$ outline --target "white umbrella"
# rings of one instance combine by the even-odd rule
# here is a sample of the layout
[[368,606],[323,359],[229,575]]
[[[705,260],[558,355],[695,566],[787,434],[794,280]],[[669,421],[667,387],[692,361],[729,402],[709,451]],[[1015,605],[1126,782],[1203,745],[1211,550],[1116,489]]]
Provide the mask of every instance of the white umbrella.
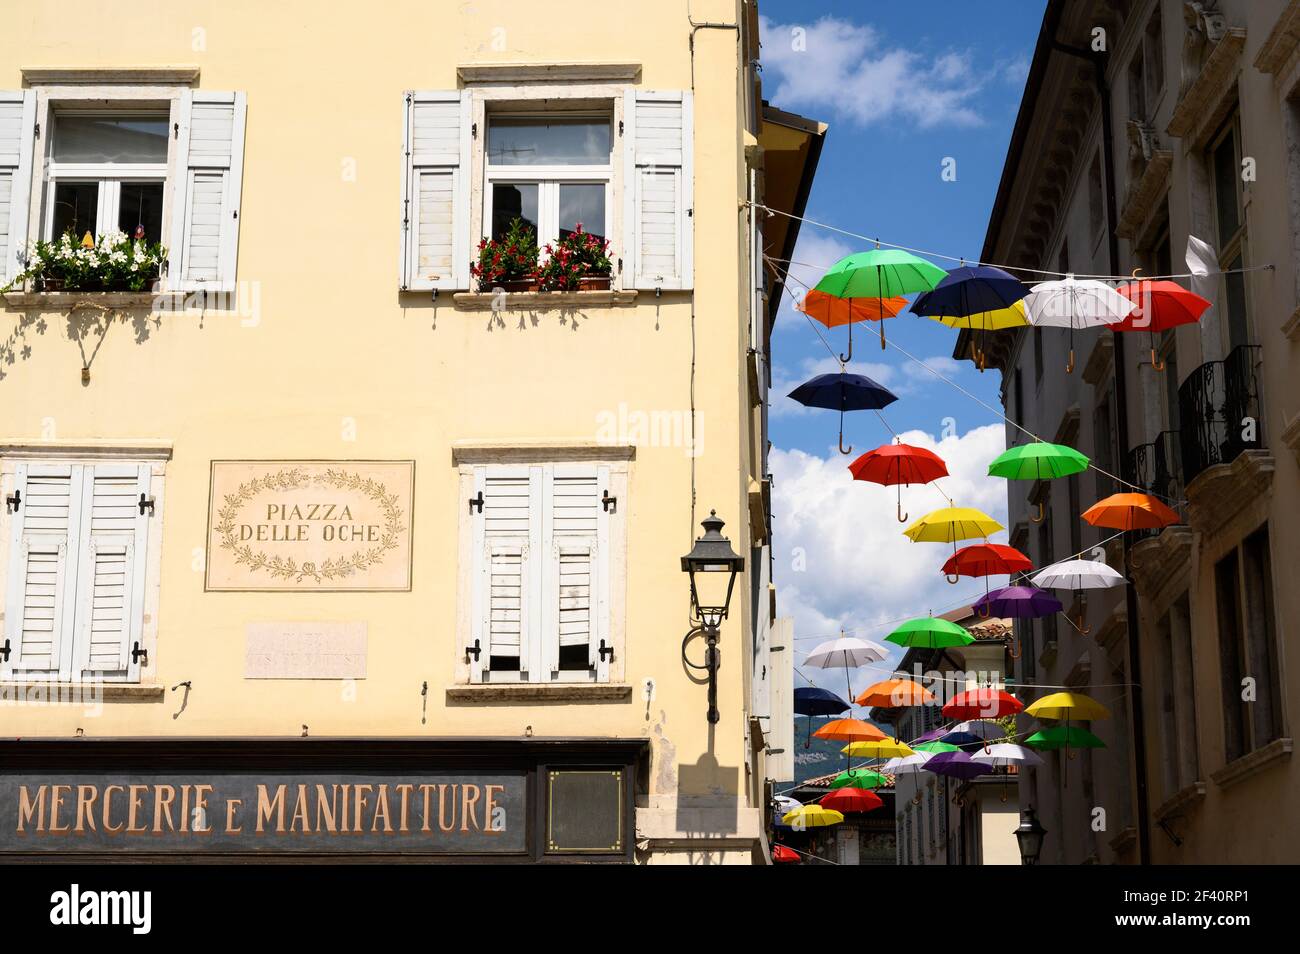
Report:
[[876,643],[841,634],[839,638],[821,643],[812,650],[806,661],[808,665],[824,669],[841,668],[846,669],[846,686],[849,700],[854,700],[854,695],[851,689],[851,678],[848,670],[885,659],[888,651],[882,646]]
[[1023,300],[1029,322],[1035,326],[1065,327],[1070,329],[1070,356],[1066,373],[1071,373],[1074,366],[1073,334],[1075,329],[1110,325],[1120,322],[1136,307],[1136,303],[1120,294],[1105,283],[1095,280],[1079,280],[1070,274],[1061,280],[1044,282],[1034,285],[1031,294]]
[[1042,764],[1042,759],[1033,751],[1020,745],[1009,743],[998,743],[971,755],[972,760],[984,763],[996,767],[1005,767],[1013,765],[1033,766]]
[[956,724],[949,732],[961,732],[968,733],[986,741],[1006,738],[1007,730],[1001,725],[993,721],[976,719],[966,721]]
[[926,763],[935,753],[924,751],[919,751],[909,756],[892,758],[885,762],[879,770],[881,773],[895,775],[919,773]]
[[790,812],[802,807],[802,803],[795,799],[788,796],[779,795],[772,797],[775,805],[774,815],[778,820],[782,818]]
[[1075,590],[1113,587],[1126,583],[1123,575],[1103,562],[1077,559],[1053,564],[1041,570],[1030,578],[1035,587]]

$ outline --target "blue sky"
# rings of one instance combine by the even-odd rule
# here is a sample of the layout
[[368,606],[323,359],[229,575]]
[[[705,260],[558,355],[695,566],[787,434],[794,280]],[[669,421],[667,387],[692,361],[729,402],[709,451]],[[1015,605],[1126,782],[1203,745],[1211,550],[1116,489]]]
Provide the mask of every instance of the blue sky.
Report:
[[[1045,3],[869,3],[826,0],[766,0],[762,5],[764,98],[782,108],[828,122],[830,128],[806,214],[811,219],[890,242],[957,256],[978,257]],[[845,441],[854,445],[854,456],[842,457],[836,448],[838,416],[830,411],[806,411],[784,397],[794,384],[839,366],[786,295],[773,337],[772,460],[778,601],[782,615],[794,615],[800,651],[842,627],[878,641],[897,617],[942,612],[983,587],[979,580],[948,587],[938,570],[949,551],[935,544],[911,544],[900,534],[894,489],[851,481],[845,467],[857,454],[890,440],[890,433],[870,411],[847,415]],[[883,414],[905,441],[930,447],[946,459],[952,476],[942,488],[959,506],[977,506],[1000,519],[1005,513],[1006,483],[985,477],[986,464],[1003,448],[1003,429],[996,417],[893,350],[880,350],[875,325],[858,325],[851,369],[875,378],[900,396]],[[996,407],[1000,376],[951,359],[955,332],[906,313],[886,322],[886,337]],[[805,223],[792,273],[810,285],[838,258],[871,245]],[[905,488],[903,506],[913,519],[946,503],[934,488]],[[816,680],[844,691],[843,672],[835,669]],[[845,347],[845,330],[823,331],[838,352]],[[945,163],[956,172],[952,182],[943,178]],[[872,680],[860,673],[855,688]]]

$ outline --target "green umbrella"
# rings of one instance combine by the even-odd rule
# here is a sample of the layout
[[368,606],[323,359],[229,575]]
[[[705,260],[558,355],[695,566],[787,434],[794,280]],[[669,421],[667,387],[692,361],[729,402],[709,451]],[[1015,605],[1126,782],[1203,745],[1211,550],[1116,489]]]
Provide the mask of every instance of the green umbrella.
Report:
[[885,776],[873,770],[864,768],[858,768],[841,772],[830,784],[831,789],[847,788],[872,789],[881,787],[886,785],[888,781]]
[[916,751],[922,751],[934,753],[959,751],[959,746],[935,740],[933,741],[916,744],[911,747]]
[[1097,736],[1082,728],[1071,726],[1058,725],[1047,728],[1033,734],[1026,741],[1026,745],[1040,749],[1050,750],[1062,748],[1104,748],[1105,744]]
[[1035,442],[1009,448],[988,466],[989,476],[1018,480],[1038,480],[1064,477],[1086,470],[1089,465],[1089,458],[1080,452],[1067,446],[1043,442]]
[[966,629],[947,620],[931,617],[908,620],[887,636],[885,640],[905,647],[940,648],[969,645],[975,641]]
[[[844,299],[867,298],[887,298],[917,292],[930,291],[948,275],[944,270],[923,259],[899,249],[876,249],[847,256],[832,266],[817,284],[815,290]],[[842,361],[847,363],[852,357],[852,323],[849,324],[849,354],[840,356]],[[881,348],[885,347],[884,321],[880,320]]]

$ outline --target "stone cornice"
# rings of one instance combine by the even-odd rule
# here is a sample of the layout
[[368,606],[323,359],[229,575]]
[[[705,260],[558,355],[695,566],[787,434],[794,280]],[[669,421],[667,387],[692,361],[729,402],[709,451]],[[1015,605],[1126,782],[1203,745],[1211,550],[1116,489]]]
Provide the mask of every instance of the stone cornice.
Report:
[[1087,359],[1082,371],[1083,378],[1087,383],[1097,387],[1103,378],[1109,373],[1113,363],[1114,342],[1111,334],[1105,334],[1098,337]]
[[1265,73],[1279,74],[1300,45],[1300,0],[1292,0],[1275,22],[1272,29],[1261,45],[1254,61],[1255,67]]
[[1281,435],[1282,442],[1296,455],[1297,463],[1300,463],[1300,414],[1299,414],[1286,426]]
[[1094,634],[1098,643],[1107,649],[1111,649],[1127,632],[1127,611],[1125,602],[1121,601],[1107,619],[1098,628]]
[[1223,110],[1223,97],[1238,66],[1238,56],[1245,43],[1246,31],[1238,26],[1228,29],[1208,55],[1196,79],[1176,106],[1167,127],[1168,135],[1195,141],[1191,134],[1195,131],[1215,125]]
[[1211,774],[1213,781],[1221,788],[1226,788],[1252,777],[1285,760],[1289,760],[1293,749],[1293,739],[1285,737],[1274,740],[1266,745],[1234,760]]
[[100,67],[77,68],[49,67],[29,67],[21,69],[23,81],[28,86],[111,85],[136,85],[189,86],[197,82],[201,70],[196,66],[176,66],[170,67],[104,68]]
[[1238,512],[1270,493],[1276,459],[1266,450],[1245,450],[1230,463],[1213,465],[1202,472],[1187,485],[1185,492],[1188,502],[1189,523],[1193,529],[1206,534],[1214,534],[1227,524]]
[[531,63],[511,62],[463,64],[457,67],[458,78],[465,84],[503,83],[507,84],[549,82],[575,83],[580,82],[634,82],[641,74],[641,63],[575,62]]
[[1162,821],[1186,814],[1192,808],[1199,804],[1204,799],[1206,792],[1206,783],[1198,780],[1185,787],[1155,808],[1153,812],[1154,818],[1158,821]]
[[1142,177],[1132,184],[1127,193],[1115,233],[1122,238],[1133,239],[1150,217],[1169,180],[1173,157],[1171,150],[1155,150],[1143,171]]
[[1170,583],[1187,577],[1190,572],[1190,559],[1194,533],[1188,526],[1176,525],[1165,528],[1159,535],[1143,540],[1133,547],[1130,557],[1133,580],[1142,594],[1158,604],[1161,593],[1167,589]]

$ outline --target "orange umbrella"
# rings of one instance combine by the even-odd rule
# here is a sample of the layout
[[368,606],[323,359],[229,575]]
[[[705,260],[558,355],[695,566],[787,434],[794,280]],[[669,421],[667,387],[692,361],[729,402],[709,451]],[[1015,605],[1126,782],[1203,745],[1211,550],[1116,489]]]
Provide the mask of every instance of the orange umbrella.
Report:
[[[848,354],[839,356],[843,363],[852,359],[852,324],[864,321],[881,321],[887,317],[895,317],[908,307],[909,302],[901,296],[885,298],[863,298],[841,297],[812,289],[807,292],[802,301],[796,304],[796,308],[829,328],[845,325],[849,325]],[[882,324],[882,350],[884,346],[884,333]]]
[[908,679],[888,679],[868,687],[855,699],[855,704],[861,706],[873,706],[885,708],[903,707],[926,704],[934,701],[934,696],[920,684]]
[[831,740],[851,742],[856,741],[879,741],[886,738],[886,734],[872,724],[856,719],[844,718],[829,721],[813,734],[818,737]]
[[1082,514],[1083,519],[1092,525],[1126,531],[1159,528],[1180,522],[1179,516],[1154,496],[1143,493],[1118,493],[1099,501]]

